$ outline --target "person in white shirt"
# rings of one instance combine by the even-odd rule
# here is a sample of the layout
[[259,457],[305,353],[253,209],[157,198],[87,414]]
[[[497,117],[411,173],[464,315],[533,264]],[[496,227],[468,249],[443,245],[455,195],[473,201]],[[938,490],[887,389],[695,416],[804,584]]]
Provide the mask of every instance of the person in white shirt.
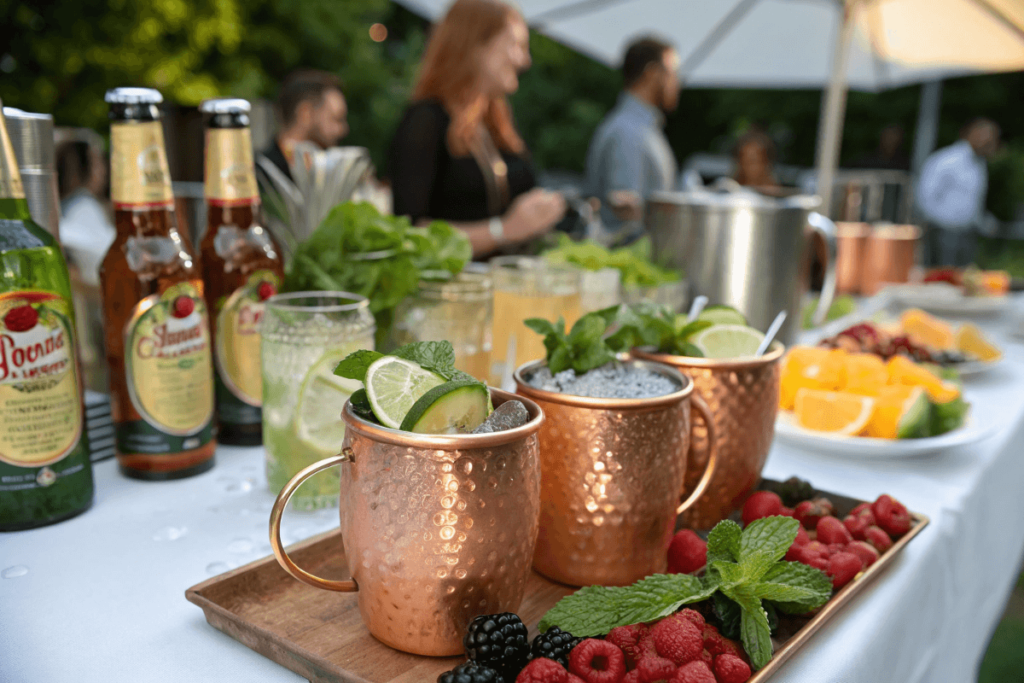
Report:
[[56,153],[61,214],[59,229],[61,243],[67,253],[69,262],[76,267],[83,282],[89,285],[99,286],[99,268],[106,253],[116,236],[116,232],[105,206],[98,198],[103,196],[107,181],[107,169],[103,154],[87,142],[79,140],[71,140],[60,144]]
[[917,205],[926,222],[925,239],[927,265],[964,267],[973,263],[977,245],[978,233],[985,216],[985,202],[987,190],[987,159],[998,149],[1000,134],[999,126],[989,119],[979,118],[967,124],[962,131],[961,141],[936,151],[926,161],[921,171],[916,190]]

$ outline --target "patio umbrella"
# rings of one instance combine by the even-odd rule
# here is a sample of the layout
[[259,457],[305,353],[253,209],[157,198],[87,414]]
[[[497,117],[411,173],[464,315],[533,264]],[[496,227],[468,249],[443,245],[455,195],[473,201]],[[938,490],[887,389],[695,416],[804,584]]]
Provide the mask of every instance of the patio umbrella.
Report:
[[[651,33],[665,37],[678,47],[682,60],[681,79],[691,87],[827,88],[818,141],[819,188],[830,187],[838,155],[847,88],[871,92],[953,76],[1024,69],[1024,0],[522,0],[518,4],[531,27],[608,65],[618,65],[625,45],[639,35]],[[451,0],[400,0],[401,4],[431,19],[442,15]]]

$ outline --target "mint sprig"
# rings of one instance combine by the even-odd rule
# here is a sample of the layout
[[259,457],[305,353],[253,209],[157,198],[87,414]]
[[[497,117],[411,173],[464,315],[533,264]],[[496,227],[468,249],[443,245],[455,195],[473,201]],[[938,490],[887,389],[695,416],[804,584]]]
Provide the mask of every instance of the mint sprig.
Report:
[[622,337],[627,348],[643,346],[654,347],[657,352],[683,356],[703,357],[701,351],[689,341],[697,333],[712,326],[711,322],[704,320],[688,321],[685,315],[677,314],[665,307],[649,304],[639,304],[632,306],[623,306],[616,317],[615,322],[618,328],[613,337]]
[[622,345],[622,339],[614,337],[604,338],[609,326],[615,319],[619,307],[612,307],[584,315],[575,323],[569,333],[565,333],[565,321],[561,316],[555,324],[545,319],[537,318],[526,319],[524,323],[531,329],[544,337],[544,345],[547,352],[546,361],[550,370],[554,374],[572,368],[578,375],[614,361],[617,352],[629,348]]
[[727,520],[718,524],[709,534],[707,552],[708,566],[703,580],[690,575],[654,575],[628,587],[617,588],[587,587],[559,601],[540,621],[541,632],[555,626],[581,637],[605,634],[617,626],[654,621],[672,613],[683,606],[713,597],[716,609],[726,622],[724,630],[739,636],[755,670],[764,667],[772,657],[771,622],[775,621],[776,610],[793,614],[805,613],[823,605],[831,597],[831,580],[816,568],[782,560],[797,535],[799,524],[795,519],[779,516],[756,520],[743,530],[734,522]]

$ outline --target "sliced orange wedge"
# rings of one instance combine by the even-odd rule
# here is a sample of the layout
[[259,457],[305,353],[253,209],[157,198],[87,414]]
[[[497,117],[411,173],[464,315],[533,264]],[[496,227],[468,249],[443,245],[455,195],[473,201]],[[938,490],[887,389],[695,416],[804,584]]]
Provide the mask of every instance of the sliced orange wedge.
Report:
[[844,392],[823,391],[803,388],[798,391],[795,398],[795,414],[798,424],[805,429],[841,436],[855,436],[864,432],[871,418],[875,402],[872,398]]

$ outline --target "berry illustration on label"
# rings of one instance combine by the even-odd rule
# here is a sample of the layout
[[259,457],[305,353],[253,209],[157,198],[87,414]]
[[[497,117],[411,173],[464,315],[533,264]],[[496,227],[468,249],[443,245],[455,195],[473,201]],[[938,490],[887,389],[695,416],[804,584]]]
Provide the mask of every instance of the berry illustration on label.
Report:
[[264,301],[273,296],[277,293],[275,286],[270,281],[263,281],[258,285],[257,294],[260,302]]
[[38,322],[39,315],[35,308],[28,304],[24,304],[10,310],[3,318],[4,326],[9,330],[13,332],[26,332],[32,329]]
[[172,308],[172,316],[179,319],[185,318],[192,314],[195,308],[195,301],[189,296],[185,295],[181,295],[174,300]]

